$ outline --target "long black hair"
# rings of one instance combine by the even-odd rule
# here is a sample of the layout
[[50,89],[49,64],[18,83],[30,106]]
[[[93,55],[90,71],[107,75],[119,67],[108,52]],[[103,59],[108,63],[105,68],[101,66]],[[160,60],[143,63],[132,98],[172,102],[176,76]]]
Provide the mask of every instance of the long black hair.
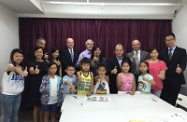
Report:
[[146,64],[148,68],[147,73],[149,73],[149,66],[148,62],[144,61],[141,61],[139,64],[139,68],[141,63],[142,65],[142,63]]
[[36,60],[36,58],[34,54],[35,54],[35,50],[36,51],[39,49],[41,49],[43,52],[42,60],[43,59],[44,61],[44,51],[42,47],[38,47],[38,46],[34,48],[32,54],[32,60]]
[[157,47],[153,47],[148,50],[149,54],[153,51],[156,50],[159,54],[159,51]]
[[[93,47],[92,52],[91,59],[93,59],[94,55],[94,51],[98,49],[98,47],[101,51],[101,47],[97,45]],[[99,56],[99,62],[103,62],[102,50],[101,53]]]
[[60,52],[58,48],[57,47],[53,47],[51,50],[49,57],[49,62],[53,62],[53,58],[54,59],[52,55],[54,54],[52,53],[56,53],[54,52],[59,51],[59,56],[55,59],[59,60],[60,58]]
[[131,72],[132,68],[131,69],[131,64],[130,60],[123,60],[121,64],[121,66],[125,63],[127,63],[128,64],[130,68],[129,67],[129,72]]

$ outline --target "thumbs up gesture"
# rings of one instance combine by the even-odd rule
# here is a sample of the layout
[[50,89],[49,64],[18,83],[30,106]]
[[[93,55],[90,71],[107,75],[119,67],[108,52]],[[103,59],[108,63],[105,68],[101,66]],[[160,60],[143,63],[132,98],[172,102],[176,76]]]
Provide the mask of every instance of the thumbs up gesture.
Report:
[[28,74],[27,67],[25,67],[25,70],[23,71],[23,75],[25,78]]
[[163,72],[161,71],[158,76],[161,80],[164,80],[165,78],[165,74],[161,73]]
[[81,58],[81,60],[85,57],[82,53]]
[[58,66],[62,65],[61,64],[60,60],[58,60],[57,63]]
[[35,74],[39,74],[40,70],[38,69],[38,65],[36,65],[35,70]]
[[115,66],[113,70],[110,72],[113,74],[117,74],[118,70],[117,71],[117,66]]
[[93,59],[94,61],[98,61],[100,59],[98,57],[94,56]]
[[75,93],[75,88],[72,84],[70,87],[70,92],[71,94]]
[[48,53],[47,52],[46,54],[45,52],[44,57],[47,61],[49,57]]
[[163,80],[164,78],[163,74],[160,73],[158,76],[159,78]]
[[179,65],[180,64],[177,64],[176,73],[180,74],[182,71],[182,70]]
[[132,57],[132,58],[135,62],[138,58],[138,57],[135,53]]

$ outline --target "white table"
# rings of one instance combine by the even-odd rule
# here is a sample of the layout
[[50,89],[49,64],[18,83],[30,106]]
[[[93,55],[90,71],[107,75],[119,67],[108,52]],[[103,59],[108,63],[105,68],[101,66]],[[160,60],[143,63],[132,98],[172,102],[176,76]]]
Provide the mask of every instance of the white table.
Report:
[[[182,109],[176,108],[165,102],[159,98],[151,94],[137,93],[136,94],[132,96],[128,94],[110,94],[111,101],[105,102],[91,102],[85,101],[85,96],[81,95],[66,95],[66,97],[61,109],[62,113],[60,121],[61,122],[112,122],[121,121],[126,122],[130,122],[130,120],[143,120],[147,122],[166,122],[167,118],[172,118],[169,116],[175,115],[173,120],[174,121],[176,117],[175,116],[180,116],[185,117],[185,120],[181,121],[181,122],[185,122],[187,115],[187,112],[183,111]],[[76,98],[72,96],[77,96],[77,98]],[[173,122],[171,120],[167,122]]]

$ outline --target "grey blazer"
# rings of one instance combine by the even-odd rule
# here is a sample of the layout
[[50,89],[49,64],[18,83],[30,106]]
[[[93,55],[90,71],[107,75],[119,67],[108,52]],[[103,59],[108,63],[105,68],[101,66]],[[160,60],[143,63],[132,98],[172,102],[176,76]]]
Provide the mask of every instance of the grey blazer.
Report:
[[[128,53],[127,56],[131,59],[132,63],[131,68],[131,72],[136,75],[139,75],[139,69],[138,71],[135,69],[138,69],[136,65],[135,61],[132,60],[133,54],[134,56],[134,51],[132,51]],[[145,51],[140,50],[140,62],[143,61],[147,60],[149,57],[149,53]]]

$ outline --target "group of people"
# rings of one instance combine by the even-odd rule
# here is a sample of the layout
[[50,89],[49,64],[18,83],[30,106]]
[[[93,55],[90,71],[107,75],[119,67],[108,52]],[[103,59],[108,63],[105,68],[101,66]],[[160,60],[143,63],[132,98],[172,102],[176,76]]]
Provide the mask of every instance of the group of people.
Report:
[[152,93],[173,105],[175,105],[178,93],[180,92],[181,85],[185,83],[183,72],[186,67],[186,50],[175,45],[176,39],[174,33],[170,33],[165,36],[165,41],[167,48],[159,53],[158,48],[151,48],[148,52],[141,50],[141,43],[137,39],[132,41],[132,47],[133,51],[125,54],[123,45],[119,44],[115,45],[115,55],[109,59],[105,59],[102,55],[102,52],[100,47],[94,44],[93,40],[89,39],[85,42],[86,49],[80,53],[74,49],[74,40],[71,38],[67,38],[66,43],[66,48],[61,51],[57,48],[52,49],[49,56],[44,50],[46,43],[45,39],[41,38],[37,40],[36,47],[31,52],[29,68],[21,66],[24,57],[22,51],[19,49],[13,49],[10,55],[11,63],[7,65],[7,70],[3,76],[1,93],[2,97],[2,102],[4,113],[4,117],[3,122],[18,122],[18,113],[21,101],[21,94],[24,88],[24,79],[29,73],[30,91],[30,99],[33,106],[33,118],[34,122],[38,122],[38,120],[48,122],[50,113],[51,114],[50,118],[52,122],[55,122],[55,117],[59,105],[60,107],[66,94],[80,94],[89,96],[93,94],[116,94],[120,91],[134,95],[136,90],[148,93]]

